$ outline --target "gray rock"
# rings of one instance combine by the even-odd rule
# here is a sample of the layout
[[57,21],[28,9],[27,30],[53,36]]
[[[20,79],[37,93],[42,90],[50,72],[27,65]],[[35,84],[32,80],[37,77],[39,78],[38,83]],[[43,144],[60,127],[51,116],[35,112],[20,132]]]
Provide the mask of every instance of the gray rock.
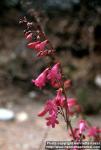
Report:
[[95,84],[99,87],[101,88],[101,75],[97,75],[95,78]]
[[29,98],[33,99],[34,98],[37,96],[36,92],[32,91],[30,92],[29,93]]
[[16,120],[19,122],[23,122],[28,120],[28,114],[25,112],[19,112],[16,116]]
[[3,121],[7,121],[11,120],[15,118],[15,116],[14,112],[8,109],[2,108],[0,108],[0,120]]

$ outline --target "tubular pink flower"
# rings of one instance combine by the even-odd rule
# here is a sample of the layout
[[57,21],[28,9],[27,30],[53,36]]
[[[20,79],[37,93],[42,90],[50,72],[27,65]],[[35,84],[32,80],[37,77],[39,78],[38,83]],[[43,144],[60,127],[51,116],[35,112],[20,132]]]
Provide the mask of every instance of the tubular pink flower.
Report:
[[53,111],[53,115],[52,113],[49,117],[46,118],[47,122],[47,126],[50,126],[51,125],[53,129],[55,126],[55,124],[59,124],[59,121],[57,120],[57,116]]
[[77,105],[77,103],[76,99],[72,98],[68,98],[67,100],[68,104],[69,109],[70,108],[76,105]]
[[44,109],[44,110],[39,113],[38,114],[39,117],[43,117],[47,112],[48,111]]
[[57,107],[54,102],[55,101],[49,100],[46,104],[46,109],[49,113],[50,114],[54,113],[53,112],[57,113]]
[[28,41],[32,40],[33,33],[28,33],[30,34],[25,34],[25,36],[26,40],[30,40]]
[[61,88],[57,90],[57,94],[54,100],[57,106],[62,106],[60,107],[64,106],[64,101],[65,99],[62,93],[63,89],[62,91],[62,88]]
[[84,132],[88,127],[87,122],[84,120],[80,120],[79,125],[79,132],[81,135],[83,131]]
[[39,116],[43,116],[47,113],[51,114],[50,115],[54,112],[56,115],[58,110],[57,107],[54,102],[55,101],[49,100],[48,100],[45,105],[44,110],[37,115]]
[[38,51],[43,51],[44,50],[46,45],[47,45],[48,41],[49,40],[44,40],[46,41],[41,42],[36,45],[35,44],[35,49]]
[[47,78],[53,82],[55,79],[55,81],[60,80],[61,80],[60,66],[60,63],[58,63],[54,65],[50,71],[47,77]]
[[79,105],[76,100],[77,99],[71,98],[67,98],[67,102],[69,110],[69,114],[72,115],[75,113],[77,113],[81,111],[81,109]]
[[34,49],[36,45],[40,43],[40,41],[35,41],[37,42],[33,42],[28,44],[28,48]]
[[96,127],[93,127],[89,128],[88,132],[88,136],[90,137],[94,137],[97,136],[100,132],[101,134],[101,129],[100,129]]
[[54,125],[59,123],[57,119],[56,120],[57,116],[58,109],[55,103],[53,102],[55,101],[49,100],[46,102],[46,104],[43,111],[42,111],[37,115],[41,117],[45,115],[47,114],[45,113],[49,113],[49,115],[50,116],[46,117],[47,122],[47,126],[53,125],[51,126],[54,128],[56,126]]
[[47,76],[49,69],[48,67],[47,69],[46,69],[38,76],[36,80],[32,80],[32,81],[37,87],[42,88],[44,86],[45,86],[47,80]]

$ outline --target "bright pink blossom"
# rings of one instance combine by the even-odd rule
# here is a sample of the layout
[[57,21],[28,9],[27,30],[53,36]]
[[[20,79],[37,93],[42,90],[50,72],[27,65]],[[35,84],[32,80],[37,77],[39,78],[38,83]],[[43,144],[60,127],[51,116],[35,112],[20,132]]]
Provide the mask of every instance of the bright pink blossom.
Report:
[[38,116],[43,116],[47,113],[51,114],[50,115],[54,112],[56,115],[58,110],[57,107],[54,102],[53,100],[48,100],[45,105],[44,110],[39,113]]
[[76,105],[77,105],[77,103],[76,99],[72,98],[67,98],[68,106],[70,108]]
[[35,49],[35,46],[41,42],[39,41],[34,41],[36,42],[32,42],[28,44],[28,48]]
[[82,134],[88,127],[87,122],[84,120],[80,120],[79,125],[79,133]]
[[47,110],[45,109],[39,113],[38,114],[39,117],[43,117],[45,114],[46,116]]
[[44,51],[45,48],[48,42],[48,40],[44,40],[46,41],[41,42],[36,45],[35,44],[35,49],[38,51]]
[[101,134],[101,129],[100,129],[96,127],[93,127],[89,128],[88,132],[88,136],[90,137],[94,137],[97,136],[100,132]]
[[53,129],[55,126],[55,124],[59,124],[59,121],[57,120],[57,116],[53,111],[53,115],[52,113],[49,117],[46,118],[47,122],[47,126],[50,126],[51,125]]
[[61,87],[60,89],[57,90],[57,94],[54,100],[57,106],[61,106],[61,108],[64,104],[64,101],[65,99],[62,92],[63,91]]
[[57,80],[61,80],[60,66],[60,63],[58,63],[54,65],[51,69],[47,77],[49,80],[53,81],[57,81],[60,82]]
[[47,126],[53,125],[52,126],[53,128],[56,126],[54,125],[59,123],[57,119],[57,114],[58,110],[56,105],[53,100],[48,100],[46,103],[46,104],[43,111],[42,111],[37,115],[41,117],[47,114],[46,113],[50,114],[48,115],[50,116],[46,117],[47,122]]
[[67,98],[68,107],[69,111],[69,114],[72,115],[75,113],[77,113],[81,111],[81,109],[79,105],[76,100],[77,99],[71,98]]
[[45,86],[47,80],[47,76],[49,69],[48,67],[47,69],[46,69],[38,76],[36,80],[32,80],[32,81],[37,87],[42,88],[44,86]]

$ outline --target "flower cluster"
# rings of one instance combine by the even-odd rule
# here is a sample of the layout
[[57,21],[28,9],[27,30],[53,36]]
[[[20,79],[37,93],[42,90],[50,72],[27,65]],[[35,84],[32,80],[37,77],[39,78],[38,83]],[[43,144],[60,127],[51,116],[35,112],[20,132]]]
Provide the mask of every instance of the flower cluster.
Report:
[[[94,126],[91,127],[86,120],[80,120],[78,124],[78,127],[74,128],[74,132],[76,139],[76,141],[84,140],[88,140],[88,138],[91,142],[91,140],[94,141],[101,141],[101,137],[100,136],[101,132],[101,128],[100,130],[99,128],[95,126],[93,127]],[[70,135],[71,137],[71,134]]]
[[[59,124],[58,115],[61,115],[64,119],[64,120],[67,125],[67,130],[69,126],[70,132],[70,136],[72,136],[73,140],[79,141],[83,141],[86,138],[93,138],[94,141],[98,141],[101,140],[100,137],[101,129],[100,129],[96,127],[91,127],[86,120],[82,119],[79,122],[76,128],[73,128],[71,122],[71,117],[77,114],[81,113],[81,108],[76,99],[74,98],[68,97],[66,94],[66,90],[68,90],[71,88],[72,84],[71,80],[64,80],[62,70],[61,63],[55,60],[51,66],[46,68],[36,79],[32,79],[32,83],[39,88],[41,88],[42,89],[48,82],[52,87],[57,89],[56,94],[56,96],[51,99],[47,100],[43,109],[38,115],[40,117],[47,116],[45,117],[47,126],[51,126],[54,128],[56,124]],[[36,19],[37,24],[35,29],[35,25],[31,22],[28,22],[26,18],[24,16],[24,19],[20,20],[20,23],[24,25],[24,27],[26,27],[24,31],[24,35],[26,39],[28,42],[28,47],[36,52],[38,57],[43,57],[47,56],[55,59],[55,54],[54,56],[55,51],[52,46],[52,45],[45,35],[37,21]],[[75,147],[74,149],[77,150],[79,149]]]
[[[52,123],[46,125],[52,125],[52,127],[55,127],[55,123],[58,124],[59,122],[57,119],[59,114],[61,114],[61,109],[64,109],[65,107],[65,97],[64,97],[62,92],[62,88],[59,88],[57,91],[57,92],[56,96],[52,99],[47,101],[45,105],[44,110],[41,111],[38,115],[38,116],[42,117],[48,113],[49,116],[47,117],[50,118],[52,120],[53,117],[53,121],[50,122]],[[69,111],[69,115],[71,115],[71,117],[74,113],[78,113],[79,111],[78,107],[76,107],[80,105],[78,105],[76,100],[71,98],[67,98],[67,103]]]
[[34,80],[31,81],[36,85],[36,86],[41,88],[45,86],[48,81],[50,81],[51,84],[54,88],[57,83],[58,85],[58,83],[61,79],[61,75],[59,67],[60,65],[61,64],[57,63],[51,68],[47,68]]

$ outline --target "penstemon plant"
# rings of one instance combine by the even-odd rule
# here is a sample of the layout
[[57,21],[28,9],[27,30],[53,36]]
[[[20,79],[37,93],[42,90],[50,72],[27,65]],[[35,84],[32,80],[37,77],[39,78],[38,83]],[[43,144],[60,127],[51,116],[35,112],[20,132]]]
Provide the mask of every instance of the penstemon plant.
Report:
[[[67,96],[67,92],[66,91],[70,90],[70,89],[72,85],[72,81],[70,80],[65,80],[61,63],[58,59],[56,55],[56,52],[53,47],[52,44],[42,29],[38,18],[34,11],[32,11],[31,14],[34,18],[35,23],[28,21],[26,17],[20,20],[20,25],[21,23],[24,27],[24,35],[26,39],[28,42],[28,48],[34,50],[36,53],[37,57],[42,57],[44,60],[44,57],[50,57],[52,61],[52,65],[51,63],[36,79],[32,79],[32,83],[39,88],[42,89],[46,86],[47,82],[56,91],[56,95],[54,98],[47,100],[43,109],[41,112],[39,112],[38,116],[41,117],[48,116],[44,119],[46,120],[46,124],[47,126],[51,126],[53,128],[57,125],[59,124],[59,120],[58,116],[61,115],[63,118],[67,128],[67,130],[70,136],[72,141],[77,142],[82,146],[82,142],[88,140],[86,141],[100,142],[101,138],[100,133],[101,133],[101,129],[95,126],[92,126],[82,117],[78,123],[77,127],[73,128],[71,121],[71,117],[72,117],[76,114],[81,114],[82,112],[81,106],[79,104],[75,98],[71,98]],[[72,149],[72,150],[85,149],[87,148],[78,148],[78,145],[74,145]]]

